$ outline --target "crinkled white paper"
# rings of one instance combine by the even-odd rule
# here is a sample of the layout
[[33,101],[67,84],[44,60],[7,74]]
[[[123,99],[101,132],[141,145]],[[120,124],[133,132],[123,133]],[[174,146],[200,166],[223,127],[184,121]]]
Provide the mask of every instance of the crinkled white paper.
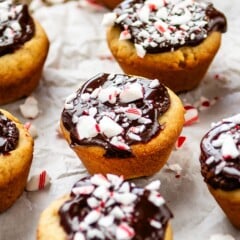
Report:
[[[36,229],[40,213],[55,199],[70,191],[73,184],[81,177],[88,175],[84,167],[65,141],[59,134],[59,121],[65,98],[81,86],[83,82],[100,72],[121,73],[121,69],[113,59],[105,41],[105,28],[100,25],[103,15],[107,11],[100,8],[96,11],[80,6],[79,2],[70,2],[47,7],[39,4],[39,0],[34,0],[35,8],[34,15],[45,29],[49,37],[51,45],[39,87],[31,94],[37,99],[40,113],[36,119],[30,120],[37,129],[38,136],[35,140],[34,157],[30,175],[46,170],[51,177],[51,185],[42,191],[24,193],[11,209],[0,215],[0,240],[34,240],[36,236]],[[135,180],[138,184],[147,184],[150,180],[161,179],[161,192],[175,216],[172,222],[175,240],[209,240],[211,235],[222,234],[229,234],[236,239],[240,240],[240,232],[233,228],[206,188],[200,173],[199,156],[199,142],[203,135],[210,127],[211,123],[240,112],[240,19],[239,15],[240,9],[239,1],[235,0],[227,1],[215,0],[214,3],[216,7],[224,12],[228,19],[228,32],[223,35],[222,45],[205,78],[197,89],[180,96],[184,102],[193,104],[199,101],[203,96],[209,99],[219,97],[214,105],[199,112],[199,122],[184,128],[182,135],[187,137],[182,147],[172,153],[167,165],[157,174],[151,177]],[[11,104],[0,106],[16,115],[23,123],[30,121],[21,115],[19,107],[26,100],[23,99]],[[179,168],[182,171],[174,171]]]

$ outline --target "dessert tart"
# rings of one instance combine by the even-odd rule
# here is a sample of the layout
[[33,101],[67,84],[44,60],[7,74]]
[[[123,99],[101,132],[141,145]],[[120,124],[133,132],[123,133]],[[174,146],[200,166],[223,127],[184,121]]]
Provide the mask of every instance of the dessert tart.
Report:
[[23,191],[26,184],[32,160],[33,154],[33,147],[34,143],[32,138],[26,128],[20,123],[18,119],[8,112],[6,110],[0,109],[0,212],[4,211],[13,205],[15,201],[19,198]]
[[126,240],[137,239],[142,240],[147,239],[151,240],[155,239],[162,240],[172,240],[172,234],[170,220],[173,216],[166,204],[164,199],[158,191],[159,181],[152,182],[143,189],[131,183],[122,180],[124,179],[115,175],[109,174],[106,177],[100,174],[96,174],[91,177],[87,177],[82,179],[75,184],[72,189],[71,194],[54,201],[50,206],[45,209],[41,215],[38,226],[37,235],[37,240],[74,240],[79,239]]
[[196,87],[200,82],[207,71],[210,64],[214,58],[221,44],[221,36],[226,30],[226,19],[224,15],[214,8],[212,4],[201,1],[194,1],[184,0],[176,1],[172,0],[166,1],[161,0],[157,1],[149,0],[126,0],[117,6],[111,14],[106,14],[103,21],[105,25],[110,25],[107,31],[107,39],[108,45],[113,55],[125,73],[134,75],[143,76],[151,79],[156,78],[175,92],[180,92],[190,90]]
[[240,142],[240,114],[223,120],[215,125],[203,138],[201,142],[201,154],[200,158],[201,168],[201,172],[207,185],[209,190],[234,226],[240,229],[240,152],[239,148]]
[[110,173],[118,175],[122,175],[126,178],[133,178],[152,175],[160,170],[166,162],[182,129],[184,122],[184,110],[181,101],[171,90],[167,88],[157,79],[152,80],[136,76],[131,76],[123,74],[111,74],[101,73],[88,80],[79,90],[67,97],[61,117],[60,125],[62,130],[63,135],[71,147],[79,157],[87,169],[90,174],[99,173],[105,174]]
[[5,104],[26,96],[30,95],[37,86],[41,76],[43,66],[48,53],[49,43],[46,33],[38,22],[34,19],[33,19],[29,13],[27,5],[21,4],[20,3],[16,4],[9,0],[2,0],[0,3],[0,75],[0,105]]

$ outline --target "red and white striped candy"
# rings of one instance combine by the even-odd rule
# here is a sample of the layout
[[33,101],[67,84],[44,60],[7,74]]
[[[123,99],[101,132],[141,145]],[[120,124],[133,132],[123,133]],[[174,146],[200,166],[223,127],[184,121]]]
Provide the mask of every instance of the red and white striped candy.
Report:
[[155,28],[156,28],[158,32],[163,33],[167,31],[168,29],[168,24],[167,24],[161,20],[160,19],[156,22],[155,23]]
[[188,126],[193,124],[199,121],[199,117],[198,110],[194,107],[190,105],[185,105],[184,107],[186,111],[184,116],[185,120],[184,126]]
[[115,87],[110,87],[102,89],[101,88],[101,92],[100,90],[98,98],[102,103],[109,102],[113,104],[116,102],[116,98],[119,93],[119,89]]
[[240,153],[235,143],[233,138],[230,134],[226,134],[226,136],[224,140],[221,148],[221,152],[222,154],[225,159],[230,159],[228,158],[232,159],[237,158],[240,154]]
[[128,225],[125,223],[123,223],[117,227],[116,232],[116,239],[119,240],[129,240],[133,238],[135,234],[134,229],[133,229]]
[[143,90],[141,84],[137,83],[134,83],[130,84],[121,92],[119,98],[120,96],[120,101],[124,103],[128,103],[136,100],[144,98],[143,97]]
[[44,189],[44,188],[50,184],[51,179],[47,172],[45,170],[40,173],[32,176],[28,181],[25,188],[27,192],[28,191],[36,191]]
[[124,30],[120,33],[119,40],[126,40],[131,39],[131,35],[129,31],[129,30],[126,29]]
[[130,148],[128,145],[121,141],[119,141],[117,137],[113,137],[111,141],[110,142],[111,144],[122,150],[129,150]]
[[129,108],[125,111],[125,115],[126,115],[128,119],[133,120],[135,120],[141,117],[142,115],[142,113],[140,109],[136,108]]

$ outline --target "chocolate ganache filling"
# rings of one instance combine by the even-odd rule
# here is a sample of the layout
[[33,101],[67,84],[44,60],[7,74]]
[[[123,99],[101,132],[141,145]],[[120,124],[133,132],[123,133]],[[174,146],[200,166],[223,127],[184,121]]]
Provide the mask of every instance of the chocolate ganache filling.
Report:
[[200,158],[201,168],[201,172],[204,178],[205,182],[211,186],[216,189],[220,188],[221,189],[227,191],[235,190],[240,188],[240,152],[239,148],[240,144],[240,120],[238,123],[226,120],[220,123],[209,131],[203,138],[201,142],[201,154]]
[[118,5],[114,10],[116,16],[115,25],[120,26],[121,30],[120,39],[130,39],[135,45],[137,52],[160,53],[160,52],[173,51],[183,46],[195,46],[202,42],[212,31],[226,32],[227,24],[224,14],[215,9],[212,4],[204,2],[184,0],[177,1],[169,0],[168,1],[162,0],[157,1],[141,0],[128,0]]
[[19,137],[19,132],[14,122],[9,119],[1,112],[0,113],[0,154],[6,154],[15,149],[18,143]]
[[5,54],[14,52],[14,50],[19,49],[24,43],[32,38],[34,34],[35,30],[34,24],[33,20],[29,14],[27,5],[20,4],[16,4],[11,1],[7,0],[0,0],[0,56],[3,56]]
[[72,146],[77,145],[97,145],[106,148],[105,157],[121,157],[123,158],[133,156],[130,145],[137,143],[146,143],[156,136],[165,126],[159,124],[159,117],[167,111],[170,105],[170,100],[167,89],[157,79],[151,80],[139,77],[129,76],[121,74],[112,75],[108,74],[99,74],[88,81],[75,93],[67,98],[65,103],[65,107],[62,113],[62,122],[64,126],[70,133],[71,141]]
[[124,239],[143,240],[163,240],[169,219],[173,217],[171,212],[165,203],[165,201],[158,191],[160,181],[154,181],[144,188],[137,187],[133,184],[122,180],[123,178],[113,175],[108,175],[105,178],[101,173],[88,178],[84,178],[75,184],[71,192],[70,200],[66,201],[59,209],[60,223],[63,228],[68,235],[68,239],[85,239],[120,240]]

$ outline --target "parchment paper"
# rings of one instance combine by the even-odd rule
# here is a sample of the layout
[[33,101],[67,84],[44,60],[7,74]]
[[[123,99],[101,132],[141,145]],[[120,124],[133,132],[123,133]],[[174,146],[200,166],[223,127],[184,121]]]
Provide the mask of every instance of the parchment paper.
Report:
[[[70,191],[71,187],[79,178],[88,174],[75,154],[69,147],[64,139],[60,137],[57,130],[64,100],[68,95],[79,88],[83,82],[100,72],[121,73],[122,71],[112,57],[105,40],[105,28],[100,24],[103,16],[108,10],[102,8],[94,10],[86,7],[80,7],[80,2],[71,2],[49,6],[43,6],[39,0],[34,1],[34,15],[46,30],[51,43],[50,50],[39,86],[32,94],[39,102],[40,114],[36,119],[30,120],[37,128],[39,136],[35,141],[34,157],[30,175],[46,170],[52,178],[50,186],[42,191],[30,192],[24,192],[14,206],[0,216],[0,240],[32,240],[36,238],[36,229],[40,213],[55,199]],[[211,123],[239,112],[240,100],[240,9],[239,1],[235,0],[228,1],[220,0],[214,0],[215,6],[226,14],[228,21],[228,32],[223,35],[222,45],[207,74],[198,88],[180,96],[182,100],[194,104],[203,96],[209,99],[218,98],[215,104],[204,111],[200,111],[199,122],[184,128],[182,134],[188,138],[180,150],[173,151],[167,165],[157,174],[151,177],[135,180],[136,184],[143,185],[154,179],[161,179],[161,192],[174,214],[172,224],[174,231],[174,240],[205,240],[215,233],[230,234],[236,239],[240,240],[240,232],[233,228],[208,191],[200,173],[199,159],[199,142],[203,135],[210,127]],[[20,114],[19,107],[25,101],[23,99],[10,104],[1,106],[19,118],[23,123],[29,121]],[[176,178],[176,172],[169,169],[172,164],[176,164],[181,167],[180,177]]]

